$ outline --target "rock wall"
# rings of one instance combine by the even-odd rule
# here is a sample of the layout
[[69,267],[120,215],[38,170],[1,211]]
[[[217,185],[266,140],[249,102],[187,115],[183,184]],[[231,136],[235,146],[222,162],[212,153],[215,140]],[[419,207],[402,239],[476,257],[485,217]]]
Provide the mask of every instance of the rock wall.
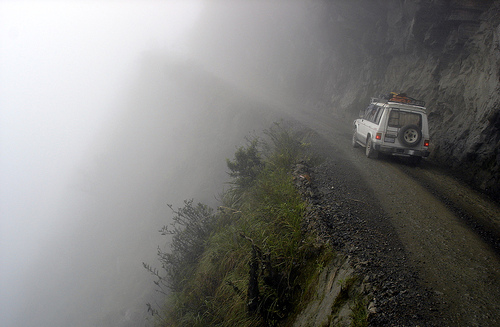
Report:
[[432,153],[430,159],[452,168],[477,187],[494,196],[500,196],[500,1],[459,0],[445,1],[429,0],[425,1],[385,0],[359,2],[338,0],[322,3],[322,15],[323,44],[328,44],[329,59],[323,61],[320,74],[323,87],[322,107],[331,110],[342,110],[350,119],[369,102],[370,97],[389,92],[405,92],[411,96],[426,101],[429,115]]
[[[352,295],[349,298],[348,292],[353,293],[359,297],[364,303],[374,298],[370,291],[370,284],[358,281],[350,262],[348,258],[344,258],[339,256],[330,262],[324,269],[318,278],[318,283],[310,301],[296,318],[293,323],[293,327],[309,326],[351,326],[352,322],[353,309],[355,300]],[[370,313],[374,313],[376,310],[374,303],[370,301]]]

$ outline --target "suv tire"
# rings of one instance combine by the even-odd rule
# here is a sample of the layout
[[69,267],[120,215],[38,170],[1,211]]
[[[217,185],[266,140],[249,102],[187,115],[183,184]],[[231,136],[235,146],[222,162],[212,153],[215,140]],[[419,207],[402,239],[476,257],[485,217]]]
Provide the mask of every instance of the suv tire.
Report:
[[399,132],[398,138],[399,140],[404,146],[413,147],[417,146],[420,142],[422,138],[422,133],[419,127],[415,125],[410,124],[402,127]]
[[378,151],[377,151],[373,148],[373,144],[371,138],[371,136],[368,136],[366,143],[366,155],[369,159],[370,158],[374,159],[378,157]]
[[352,142],[352,147],[354,148],[358,148],[359,146],[358,142],[357,141],[357,129],[355,128],[353,133]]

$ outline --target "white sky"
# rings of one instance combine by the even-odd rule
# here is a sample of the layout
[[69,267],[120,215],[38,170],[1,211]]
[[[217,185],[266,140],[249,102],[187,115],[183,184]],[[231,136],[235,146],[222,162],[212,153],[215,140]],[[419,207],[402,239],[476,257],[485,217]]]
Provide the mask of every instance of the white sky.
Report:
[[69,179],[86,151],[106,123],[115,115],[120,94],[133,77],[141,54],[149,50],[183,52],[182,35],[193,23],[202,8],[200,1],[11,1],[0,0],[0,290],[0,325],[8,326],[9,318],[18,311],[16,295],[22,288],[24,280],[40,246],[57,236],[61,231],[55,227],[63,223],[56,214]]

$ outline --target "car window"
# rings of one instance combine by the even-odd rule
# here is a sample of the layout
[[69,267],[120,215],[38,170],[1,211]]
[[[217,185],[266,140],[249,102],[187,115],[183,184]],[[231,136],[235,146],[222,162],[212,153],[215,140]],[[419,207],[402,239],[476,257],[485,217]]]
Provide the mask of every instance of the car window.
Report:
[[380,107],[373,104],[370,104],[366,110],[365,112],[364,119],[369,120],[367,121],[375,122],[377,115],[380,111]]
[[372,115],[372,113],[375,107],[375,105],[371,104],[365,109],[364,118],[366,120],[370,120],[370,118]]
[[384,110],[383,108],[379,107],[379,110],[378,110],[376,115],[374,119],[374,123],[378,125],[380,122],[381,117]]
[[390,114],[389,116],[389,120],[388,125],[391,127],[401,128],[401,127],[412,124],[421,127],[422,125],[422,121],[421,114],[393,109]]

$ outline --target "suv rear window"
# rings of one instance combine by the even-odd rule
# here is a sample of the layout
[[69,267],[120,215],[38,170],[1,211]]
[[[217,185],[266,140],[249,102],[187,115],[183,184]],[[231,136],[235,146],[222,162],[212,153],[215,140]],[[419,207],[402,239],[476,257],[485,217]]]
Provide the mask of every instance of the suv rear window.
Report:
[[388,126],[391,127],[400,128],[407,125],[411,124],[419,126],[421,129],[422,125],[422,119],[420,114],[416,113],[392,109],[389,116]]

